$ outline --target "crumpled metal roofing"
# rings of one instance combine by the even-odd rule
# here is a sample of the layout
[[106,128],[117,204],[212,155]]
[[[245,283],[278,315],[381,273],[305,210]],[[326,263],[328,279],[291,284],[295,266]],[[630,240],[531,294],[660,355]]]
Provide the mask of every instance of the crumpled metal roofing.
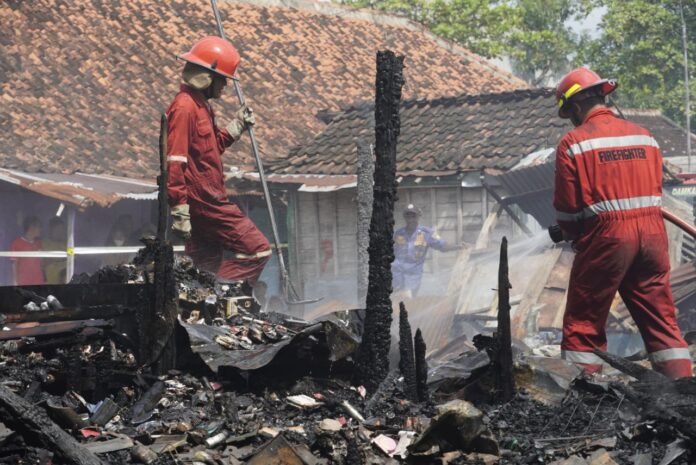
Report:
[[0,168],[0,181],[9,183],[45,196],[76,205],[82,208],[97,205],[103,207],[108,207],[119,201],[126,199],[139,200],[157,200],[158,186],[151,181],[105,175],[97,175],[81,173],[67,174],[45,173],[30,173]]

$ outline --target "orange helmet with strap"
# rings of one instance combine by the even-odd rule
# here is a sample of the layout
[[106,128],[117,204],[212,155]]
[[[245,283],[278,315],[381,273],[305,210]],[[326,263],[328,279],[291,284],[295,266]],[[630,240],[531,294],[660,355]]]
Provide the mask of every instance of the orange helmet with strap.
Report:
[[190,51],[178,56],[179,59],[198,65],[222,76],[226,78],[232,78],[240,61],[240,55],[231,43],[219,37],[213,36],[209,36],[203,38],[193,45]]
[[615,80],[602,79],[598,74],[587,68],[581,67],[571,71],[563,77],[556,87],[556,97],[559,108],[558,115],[562,118],[568,118],[567,109],[567,102],[574,96],[582,92],[601,86],[600,90],[602,95],[608,95],[616,89],[618,84]]

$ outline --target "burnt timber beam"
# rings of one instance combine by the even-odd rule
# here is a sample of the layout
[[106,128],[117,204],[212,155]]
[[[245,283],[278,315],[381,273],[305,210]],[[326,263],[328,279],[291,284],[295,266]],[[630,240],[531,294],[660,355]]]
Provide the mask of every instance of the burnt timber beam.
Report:
[[102,461],[93,453],[84,448],[67,433],[50,419],[44,410],[28,402],[5,387],[0,385],[0,416],[4,424],[21,435],[27,443],[52,451],[69,463],[77,465],[105,465]]
[[499,402],[508,402],[512,399],[514,392],[514,385],[511,328],[511,324],[510,313],[511,309],[510,300],[510,289],[507,248],[507,238],[503,237],[500,250],[500,258],[498,278],[498,307],[497,330],[497,348],[495,364],[497,365],[495,372],[496,382],[496,390]]
[[369,279],[366,306],[365,328],[362,341],[357,353],[354,376],[354,381],[365,386],[373,394],[389,372],[390,329],[392,317],[391,293],[392,289],[391,263],[394,259],[393,242],[394,216],[394,204],[396,197],[396,149],[400,126],[399,109],[403,84],[403,57],[397,57],[392,51],[378,51],[377,56],[375,119],[375,167],[373,192],[374,198],[370,225],[369,264]]

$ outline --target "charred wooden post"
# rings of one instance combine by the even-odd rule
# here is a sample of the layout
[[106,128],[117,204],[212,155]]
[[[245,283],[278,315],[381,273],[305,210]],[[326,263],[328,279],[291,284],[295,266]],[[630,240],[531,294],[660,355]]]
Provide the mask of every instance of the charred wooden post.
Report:
[[160,174],[157,179],[158,185],[158,213],[157,238],[162,244],[166,241],[168,225],[168,194],[167,190],[168,172],[166,159],[167,145],[167,122],[166,115],[162,113],[160,117],[159,152]]
[[660,373],[628,360],[622,357],[617,356],[598,349],[594,349],[593,353],[598,356],[614,368],[619,370],[633,377],[642,382],[657,383],[671,383],[670,379]]
[[375,120],[375,153],[376,159],[374,179],[374,199],[370,226],[369,263],[369,280],[366,307],[365,329],[360,347],[357,354],[354,376],[354,381],[365,386],[371,392],[375,392],[388,373],[389,367],[390,332],[392,308],[390,296],[392,289],[391,264],[394,258],[393,246],[394,204],[396,197],[396,148],[400,127],[399,109],[403,80],[403,57],[397,57],[392,51],[379,51],[377,57]]
[[399,367],[400,371],[404,378],[404,393],[409,400],[416,402],[418,401],[416,374],[416,369],[414,357],[414,350],[411,327],[408,318],[408,313],[403,302],[400,305],[399,332],[399,352],[400,356]]
[[160,124],[159,152],[160,162],[160,174],[158,178],[159,191],[158,196],[158,223],[157,238],[155,242],[154,293],[153,304],[147,317],[141,326],[141,346],[142,364],[153,365],[157,373],[163,373],[174,367],[175,359],[174,330],[177,317],[177,305],[176,284],[174,276],[174,255],[172,246],[166,239],[166,233],[168,225],[167,183],[166,151],[167,123],[165,115],[162,113]]
[[507,239],[503,236],[500,252],[500,259],[498,279],[498,304],[496,358],[495,362],[496,386],[499,401],[503,402],[507,402],[512,399],[514,392],[514,384],[512,350],[510,315],[511,306],[510,303],[510,285],[508,273]]
[[28,402],[14,393],[4,386],[0,386],[0,417],[4,424],[21,435],[28,444],[34,445],[54,452],[68,463],[79,465],[103,465],[103,463],[95,454],[84,448],[69,434],[62,429],[49,418],[44,410]]
[[429,396],[427,384],[428,374],[428,368],[426,360],[426,345],[420,329],[417,329],[414,341],[415,352],[416,385],[418,401],[425,402],[429,400]]
[[357,218],[358,222],[357,229],[358,269],[358,304],[360,308],[364,308],[368,285],[369,263],[368,249],[370,238],[369,233],[370,221],[372,213],[374,164],[372,146],[363,140],[358,140],[357,144]]

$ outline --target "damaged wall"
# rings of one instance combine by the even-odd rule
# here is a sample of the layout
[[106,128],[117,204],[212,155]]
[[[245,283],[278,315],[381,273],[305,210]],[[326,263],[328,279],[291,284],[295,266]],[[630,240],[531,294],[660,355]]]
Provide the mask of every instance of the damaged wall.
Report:
[[[357,287],[355,277],[357,273],[357,194],[353,187],[330,192],[290,192],[290,202],[295,205],[291,242],[293,261],[291,265],[297,281],[304,285],[305,295],[325,298],[319,304],[307,307],[306,316],[329,301],[340,301],[352,306],[357,304]],[[474,244],[483,223],[496,203],[481,187],[462,187],[459,179],[439,179],[424,177],[420,180],[427,186],[415,187],[413,179],[402,180],[395,208],[395,229],[404,225],[401,213],[410,202],[423,209],[420,225],[434,228],[448,243],[461,243]],[[437,295],[445,291],[450,272],[456,261],[456,253],[444,253],[430,251],[425,262],[422,295]],[[514,238],[521,234],[504,213],[498,222],[494,240],[505,235]]]

